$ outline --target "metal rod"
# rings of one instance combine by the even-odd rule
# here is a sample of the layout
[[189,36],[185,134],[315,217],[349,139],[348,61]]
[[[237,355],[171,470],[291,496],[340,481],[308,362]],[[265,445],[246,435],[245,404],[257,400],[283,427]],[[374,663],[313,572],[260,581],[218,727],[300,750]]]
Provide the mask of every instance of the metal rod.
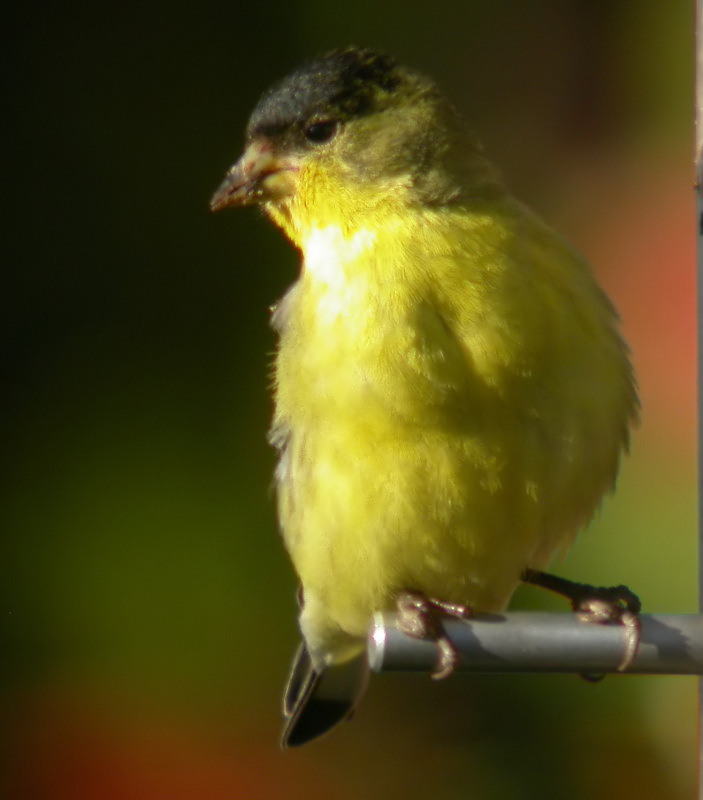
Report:
[[[604,625],[581,622],[574,613],[509,612],[504,614],[480,615],[466,621],[448,620],[444,626],[461,657],[457,670],[471,672],[615,673],[622,658],[625,644],[623,627],[614,624]],[[687,615],[641,615],[641,639],[637,656],[627,672],[642,674],[703,675],[703,615]],[[415,639],[403,634],[394,626],[395,614],[380,613],[375,616],[368,643],[369,663],[373,671],[432,671],[437,660],[437,649],[433,642]]]

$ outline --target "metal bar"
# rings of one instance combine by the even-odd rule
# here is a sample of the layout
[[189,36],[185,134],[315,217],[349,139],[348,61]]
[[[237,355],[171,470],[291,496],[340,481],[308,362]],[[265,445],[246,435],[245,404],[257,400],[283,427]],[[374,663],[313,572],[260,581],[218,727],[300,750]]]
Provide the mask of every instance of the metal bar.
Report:
[[[615,624],[604,625],[581,622],[574,613],[509,612],[504,614],[479,615],[466,621],[449,620],[443,626],[461,656],[457,671],[488,672],[615,673],[623,655],[625,644],[623,627]],[[651,674],[703,675],[703,615],[687,615],[641,615],[641,638],[638,653],[627,673]],[[381,612],[375,616],[368,643],[369,663],[373,671],[432,671],[437,659],[437,648],[431,641],[414,639],[402,633],[394,626],[395,614]]]

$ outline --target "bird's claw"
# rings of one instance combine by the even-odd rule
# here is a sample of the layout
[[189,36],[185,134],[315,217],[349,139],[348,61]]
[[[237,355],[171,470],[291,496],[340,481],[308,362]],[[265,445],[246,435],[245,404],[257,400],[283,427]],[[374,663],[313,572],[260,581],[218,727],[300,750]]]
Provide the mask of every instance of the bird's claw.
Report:
[[[632,664],[639,648],[642,626],[639,616],[641,605],[638,597],[625,586],[615,586],[613,587],[592,587],[597,589],[597,596],[584,597],[578,601],[572,601],[572,605],[579,619],[585,622],[594,622],[600,625],[606,625],[613,622],[623,627],[625,641],[625,651],[618,667],[618,672],[625,672]],[[623,595],[621,590],[625,590],[627,596]]]
[[[621,672],[629,668],[637,655],[641,632],[641,624],[639,616],[641,605],[639,597],[626,586],[600,587],[575,582],[546,573],[528,569],[522,574],[523,581],[549,589],[568,598],[579,619],[588,623],[605,624],[616,623],[624,629],[625,651],[617,670]],[[600,677],[584,676],[589,680],[600,680]]]
[[428,598],[420,591],[405,591],[398,595],[396,602],[398,613],[397,626],[403,633],[414,638],[431,640],[435,642],[438,652],[438,660],[430,676],[435,680],[441,680],[451,676],[459,661],[459,655],[454,645],[447,635],[441,617],[451,617],[461,619],[466,619],[471,616],[471,609],[466,606]]

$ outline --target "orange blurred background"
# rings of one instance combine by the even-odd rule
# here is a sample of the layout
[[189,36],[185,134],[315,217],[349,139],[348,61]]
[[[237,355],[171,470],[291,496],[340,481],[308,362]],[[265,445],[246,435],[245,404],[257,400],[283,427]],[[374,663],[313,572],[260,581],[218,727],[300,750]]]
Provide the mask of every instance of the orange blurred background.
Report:
[[[274,798],[480,798],[484,800],[690,799],[696,784],[696,685],[693,678],[613,677],[594,687],[571,676],[457,676],[439,686],[422,676],[378,675],[354,721],[301,751],[278,751],[279,697],[296,634],[295,582],[277,533],[269,487],[273,456],[264,440],[269,418],[268,365],[274,342],[266,311],[296,275],[297,254],[253,211],[211,216],[207,200],[240,149],[244,124],[261,90],[310,55],[347,43],[377,45],[436,78],[474,125],[514,189],[587,254],[621,312],[640,382],[643,412],[617,491],[558,571],[595,584],[627,583],[640,593],[648,612],[691,613],[697,608],[694,202],[692,156],[693,10],[682,0],[541,0],[490,4],[473,0],[359,2],[333,8],[307,0],[246,5],[218,0],[101,4],[62,1],[21,5],[7,19],[6,207],[5,400],[2,578],[0,584],[3,731],[0,796],[13,800],[254,800]],[[521,607],[564,609],[532,588],[515,598]]]

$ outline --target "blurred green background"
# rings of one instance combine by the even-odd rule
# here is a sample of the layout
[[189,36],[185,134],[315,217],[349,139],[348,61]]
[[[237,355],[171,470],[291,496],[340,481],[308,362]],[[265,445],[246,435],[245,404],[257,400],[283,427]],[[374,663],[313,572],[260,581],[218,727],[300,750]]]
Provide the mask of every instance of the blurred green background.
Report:
[[[483,800],[691,799],[695,784],[695,681],[687,678],[612,678],[595,687],[570,676],[462,676],[438,685],[421,676],[377,676],[355,720],[302,751],[278,751],[279,695],[296,635],[293,576],[278,538],[269,487],[273,456],[264,439],[269,418],[268,369],[274,342],[266,311],[296,275],[297,255],[255,210],[211,216],[207,200],[240,149],[247,116],[262,89],[312,54],[349,43],[379,46],[436,78],[473,123],[516,192],[570,237],[590,259],[621,310],[642,387],[643,419],[622,472],[619,491],[557,571],[583,581],[631,584],[651,612],[692,612],[696,610],[694,221],[691,156],[693,9],[683,0],[382,1],[329,4],[303,0],[98,3],[30,0],[4,12],[5,101],[3,310],[5,375],[3,527],[0,585],[2,726],[0,796],[13,800],[253,800],[275,798],[471,798]],[[520,606],[564,609],[562,605],[527,587],[515,600]]]

